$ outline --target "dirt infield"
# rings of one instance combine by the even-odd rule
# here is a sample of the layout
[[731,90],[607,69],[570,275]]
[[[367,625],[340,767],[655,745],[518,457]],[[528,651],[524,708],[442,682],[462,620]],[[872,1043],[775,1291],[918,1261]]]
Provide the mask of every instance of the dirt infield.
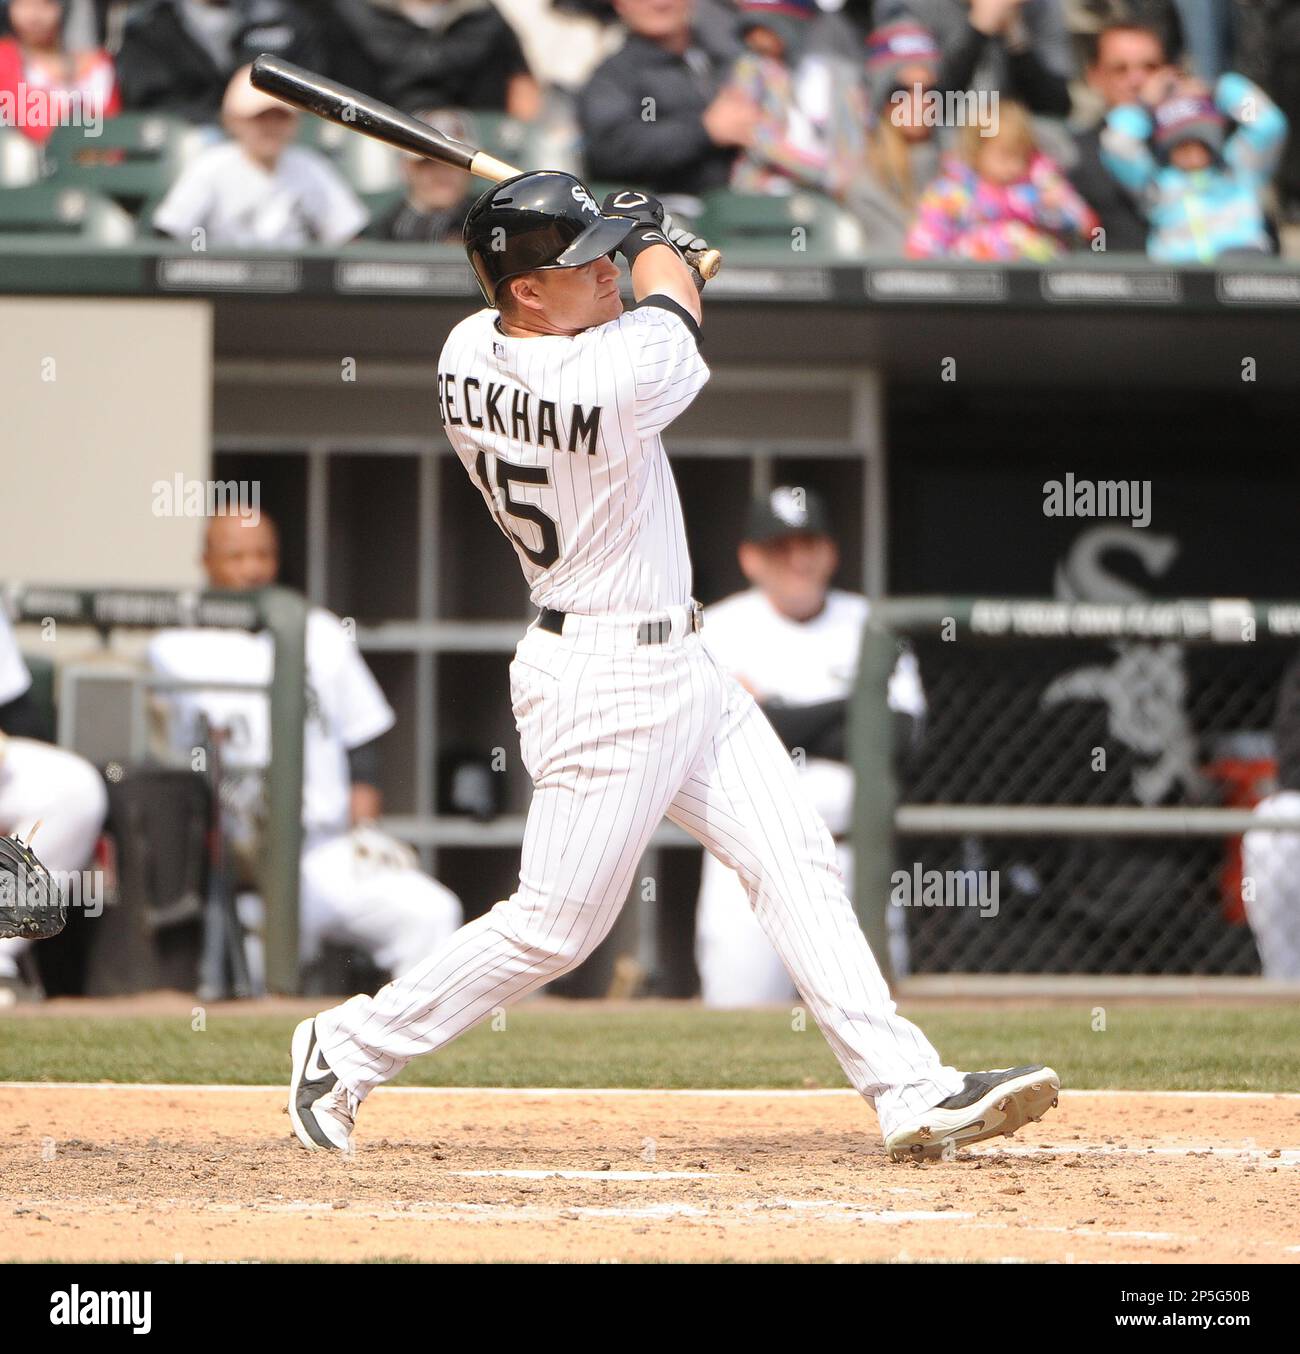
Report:
[[0,1152],[0,1260],[290,1259],[553,1260],[975,1259],[1297,1261],[1293,1203],[1300,1169],[1300,1097],[1066,1092],[1059,1109],[1001,1146],[972,1149],[951,1163],[893,1165],[884,1156],[871,1112],[851,1093],[380,1090],[364,1106],[352,1159],[306,1154],[288,1139],[282,1092],[262,1088],[8,1087]]

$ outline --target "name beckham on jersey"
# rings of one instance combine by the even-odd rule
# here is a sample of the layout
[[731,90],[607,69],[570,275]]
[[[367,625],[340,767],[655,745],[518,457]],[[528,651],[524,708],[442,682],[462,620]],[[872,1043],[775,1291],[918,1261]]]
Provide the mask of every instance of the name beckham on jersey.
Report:
[[[508,436],[514,441],[539,447],[548,445],[557,451],[563,450],[556,402],[538,399],[535,416],[531,392],[502,382],[488,381],[485,386],[477,377],[459,377],[452,373],[439,372],[437,382],[440,411],[445,424],[482,429]],[[572,404],[568,419],[567,451],[575,453],[582,447],[590,455],[595,456],[602,407]]]

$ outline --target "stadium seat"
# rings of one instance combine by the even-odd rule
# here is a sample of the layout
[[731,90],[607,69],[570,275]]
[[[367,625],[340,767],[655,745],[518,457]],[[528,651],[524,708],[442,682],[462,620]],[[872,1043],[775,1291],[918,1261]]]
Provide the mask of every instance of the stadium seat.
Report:
[[38,721],[39,733],[28,733],[28,736],[39,737],[51,742],[55,741],[57,727],[55,694],[56,682],[55,664],[51,659],[24,652],[24,660],[31,677],[31,684],[28,689],[31,716]]
[[405,194],[400,187],[377,192],[364,192],[360,194],[361,199],[368,212],[372,222],[395,205]]
[[500,160],[517,165],[529,163],[523,159],[529,147],[532,130],[529,125],[504,113],[476,110],[472,113],[475,128],[478,134],[481,148]]
[[33,141],[17,129],[0,127],[0,188],[13,188],[25,186],[35,182],[40,178],[41,170],[40,150]]
[[135,223],[127,211],[107,197],[74,187],[42,184],[0,192],[0,237],[6,244],[26,238],[46,240],[57,236],[77,237],[94,246],[111,247],[131,243],[135,238]]
[[326,156],[360,196],[391,191],[401,185],[400,152],[379,141],[313,115],[302,115],[297,142]]
[[[297,141],[327,156],[360,196],[384,192],[401,186],[401,153],[385,144],[318,117],[303,116]],[[509,164],[578,172],[577,142],[569,129],[556,123],[525,123],[501,113],[475,111],[470,115],[480,148]],[[475,180],[480,191],[488,186],[481,180]]]
[[160,196],[175,179],[186,160],[203,147],[204,134],[182,120],[161,114],[125,114],[105,121],[100,135],[89,139],[81,128],[68,126],[54,129],[44,153],[46,175],[57,187],[72,186],[111,198],[135,213],[146,199]]
[[862,255],[862,232],[856,220],[833,201],[815,192],[798,191],[785,196],[740,194],[721,189],[707,195],[696,229],[714,245],[740,253],[748,260],[760,257],[777,262],[825,263]]

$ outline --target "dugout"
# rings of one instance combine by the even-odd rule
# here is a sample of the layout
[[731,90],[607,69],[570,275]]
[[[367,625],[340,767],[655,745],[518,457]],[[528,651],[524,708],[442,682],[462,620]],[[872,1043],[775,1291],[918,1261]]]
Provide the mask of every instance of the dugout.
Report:
[[[1213,271],[1086,257],[1043,268],[937,264],[730,267],[711,288],[704,343],[715,380],[667,437],[686,508],[699,595],[708,603],[741,585],[733,547],[751,493],[790,478],[826,492],[844,550],[840,584],[873,593],[1054,596],[1058,587],[1100,586],[1152,597],[1293,594],[1295,450],[1300,441],[1300,271],[1281,260]],[[362,646],[400,719],[385,744],[385,793],[394,828],[414,842],[473,915],[511,888],[527,793],[505,695],[508,655],[529,612],[522,582],[440,434],[431,369],[445,333],[475,300],[457,252],[412,259],[402,248],[360,244],[338,254],[200,255],[148,242],[101,254],[64,240],[0,257],[0,353],[17,406],[30,409],[47,393],[31,375],[43,354],[8,316],[47,299],[112,322],[123,338],[116,379],[139,418],[125,441],[156,440],[141,476],[168,456],[152,410],[183,421],[188,473],[260,482],[263,504],[283,524],[286,583],[358,622]],[[599,957],[567,982],[573,992],[608,990],[621,953],[665,995],[691,990],[690,935],[697,861],[667,829],[638,877],[654,877],[660,908],[629,910]],[[194,532],[179,528],[172,553],[135,577],[130,553],[95,560],[95,480],[110,469],[90,463],[79,499],[64,505],[65,534],[83,541],[62,580],[59,559],[19,532],[0,548],[0,577],[100,583],[193,583]],[[1151,481],[1153,516],[1136,550],[1086,535],[1102,523],[1042,514],[1043,483],[1066,474]],[[456,766],[506,750],[500,812],[488,819],[454,811],[449,789]],[[44,446],[32,480],[66,475],[95,434],[92,427]],[[161,355],[149,345],[180,311],[195,318]],[[104,363],[104,351],[80,353],[75,317],[62,339],[71,362]]]

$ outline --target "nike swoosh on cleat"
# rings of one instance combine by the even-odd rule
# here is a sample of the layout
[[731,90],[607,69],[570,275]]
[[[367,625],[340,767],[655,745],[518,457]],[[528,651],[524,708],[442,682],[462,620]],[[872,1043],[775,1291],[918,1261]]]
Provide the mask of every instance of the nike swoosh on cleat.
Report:
[[313,1041],[312,1050],[304,1069],[304,1079],[315,1081],[332,1078],[334,1074],[330,1068],[321,1061],[319,1045]]

